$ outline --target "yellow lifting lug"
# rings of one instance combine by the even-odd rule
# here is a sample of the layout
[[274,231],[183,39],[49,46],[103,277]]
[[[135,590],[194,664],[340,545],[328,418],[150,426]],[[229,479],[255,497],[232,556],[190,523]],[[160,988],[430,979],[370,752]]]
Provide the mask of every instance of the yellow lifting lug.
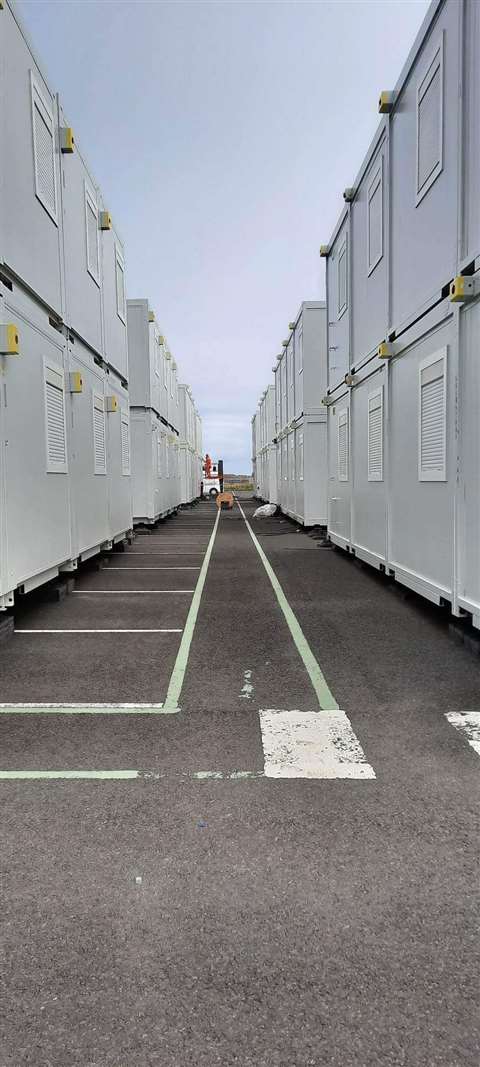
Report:
[[325,244],[320,246],[320,248],[319,253],[321,258],[327,258],[329,254],[329,246]]
[[388,359],[392,358],[395,354],[394,345],[386,340],[380,343],[378,347],[377,354],[380,359]]
[[74,135],[72,127],[62,127],[60,130],[60,147],[62,154],[70,154],[74,152],[75,144]]
[[475,298],[475,280],[472,276],[459,275],[454,278],[450,286],[450,294],[449,298],[452,303],[465,303]]
[[105,411],[112,413],[117,412],[118,408],[118,401],[117,397],[113,396],[105,396]]
[[69,389],[70,393],[78,394],[83,392],[83,379],[82,375],[80,371],[70,372],[69,379]]
[[0,325],[0,354],[7,355],[19,355],[19,331],[17,325],[12,323]]
[[99,215],[100,229],[103,230],[110,230],[112,227],[112,219],[110,213],[107,211],[101,211]]
[[382,91],[379,97],[378,108],[379,114],[389,114],[393,110],[395,95],[395,93],[391,91]]

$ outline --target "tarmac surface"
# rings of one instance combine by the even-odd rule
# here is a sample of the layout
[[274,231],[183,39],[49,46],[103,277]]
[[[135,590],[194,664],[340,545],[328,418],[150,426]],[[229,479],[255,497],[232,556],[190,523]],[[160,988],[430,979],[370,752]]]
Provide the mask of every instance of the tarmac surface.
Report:
[[[80,571],[72,595],[55,604],[41,591],[16,610],[14,638],[0,647],[0,703],[11,706],[0,714],[0,772],[137,772],[133,778],[0,778],[0,1067],[231,1067],[384,1067],[478,1067],[480,1060],[479,825],[480,757],[446,718],[448,712],[480,711],[480,661],[451,640],[443,613],[415,599],[396,596],[385,579],[335,550],[324,549],[283,516],[251,524],[311,650],[375,777],[370,779],[266,777],[259,710],[323,714],[270,579],[240,510],[221,513],[195,625],[189,610],[217,513],[207,501],[136,537],[132,546]],[[189,628],[192,636],[177,712],[164,714],[163,704]],[[67,707],[82,704],[153,704],[154,710],[83,708]],[[63,711],[29,708],[30,703],[61,703]],[[241,500],[249,522],[256,504]]]

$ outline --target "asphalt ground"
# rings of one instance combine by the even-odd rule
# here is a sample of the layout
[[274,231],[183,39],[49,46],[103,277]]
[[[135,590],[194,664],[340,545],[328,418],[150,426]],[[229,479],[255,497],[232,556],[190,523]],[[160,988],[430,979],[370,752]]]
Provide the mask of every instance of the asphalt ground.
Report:
[[[316,697],[243,518],[237,510],[222,512],[193,636],[178,715],[0,715],[1,769],[138,768],[143,774],[134,781],[0,781],[1,888],[0,1067],[175,1067],[225,1065],[272,1067],[403,1065],[410,1067],[478,1067],[480,1059],[478,900],[479,757],[444,717],[447,711],[479,710],[479,661],[451,641],[439,611],[393,595],[384,579],[332,550],[324,550],[282,517],[255,524],[255,531],[339,705],[346,713],[376,775],[375,780],[277,780],[264,778],[259,708],[317,710]],[[194,589],[200,571],[130,571],[129,566],[201,566],[216,512],[204,503],[142,536],[124,553],[112,553],[105,569],[84,568],[75,585],[78,593],[55,605],[39,595],[25,602],[15,621],[18,629],[133,628],[136,634],[20,634],[0,649],[1,702],[164,701],[182,634],[141,634],[141,628],[185,628],[191,593],[112,593],[116,590]],[[243,771],[259,775],[248,779],[199,779],[195,773]],[[255,504],[241,501],[249,518]]]

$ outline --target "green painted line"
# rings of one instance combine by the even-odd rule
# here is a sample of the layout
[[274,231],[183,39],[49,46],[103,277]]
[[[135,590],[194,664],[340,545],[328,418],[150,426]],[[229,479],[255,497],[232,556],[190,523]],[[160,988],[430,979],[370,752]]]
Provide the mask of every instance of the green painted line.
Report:
[[54,780],[63,779],[116,780],[126,780],[137,779],[139,776],[139,772],[135,770],[101,770],[95,771],[69,770],[71,771],[59,770],[42,771],[40,770],[0,770],[0,780]]
[[303,662],[318,700],[319,705],[322,710],[340,710],[329,688],[325,678],[296,617],[278,580],[275,573],[249,523],[238,499],[235,500],[245,522],[249,533],[261,559],[270,581],[298,652]]
[[188,663],[190,649],[208,569],[217,531],[221,510],[218,509],[214,526],[203,561],[183,632],[179,649],[170,680],[166,698],[164,702],[164,710],[175,713],[179,710],[179,702]]
[[109,705],[77,704],[47,704],[40,704],[0,704],[0,715],[112,715],[153,715],[174,714],[177,709],[165,709],[162,704],[137,704],[113,704]]

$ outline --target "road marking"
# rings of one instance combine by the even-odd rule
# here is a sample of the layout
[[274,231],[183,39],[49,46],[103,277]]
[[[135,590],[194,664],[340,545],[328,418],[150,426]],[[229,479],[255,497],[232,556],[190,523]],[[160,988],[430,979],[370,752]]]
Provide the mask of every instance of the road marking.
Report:
[[464,735],[469,744],[478,755],[480,755],[480,712],[451,712],[446,714],[446,718],[452,726]]
[[127,770],[0,770],[0,780],[93,780],[135,780],[158,781],[168,778],[185,780],[204,781],[218,780],[233,781],[242,781],[263,778],[264,774],[260,771],[234,771],[230,772],[208,771],[179,773],[171,775],[161,772],[136,769]]
[[179,702],[188,663],[190,649],[208,569],[218,527],[221,512],[218,508],[215,522],[199,575],[182,636],[179,649],[170,680],[164,707],[168,709],[175,709],[179,706]]
[[173,634],[182,633],[182,629],[175,628],[169,629],[15,629],[14,634],[115,634],[122,633],[126,634],[139,633],[151,633]]
[[149,566],[127,567],[113,567],[109,566],[105,568],[108,572],[113,571],[159,571],[167,571],[171,570],[178,571],[195,571],[200,570],[200,566],[182,566],[167,565],[163,566],[155,566],[147,567]]
[[98,715],[135,714],[171,714],[175,712],[165,710],[162,703],[113,703],[109,704],[99,703],[39,703],[0,703],[0,714],[64,714],[68,715],[85,714]]
[[73,590],[73,595],[121,595],[128,594],[159,595],[170,594],[174,595],[181,594],[191,594],[195,591],[192,589],[171,589],[149,590],[127,590],[123,589],[119,590],[115,589],[110,590],[100,589],[85,589],[81,590]]
[[136,779],[140,776],[137,770],[100,770],[94,771],[84,770],[70,770],[72,771],[58,770],[45,771],[37,770],[28,771],[22,770],[0,770],[0,780],[35,780],[80,779],[117,780]]
[[347,779],[376,779],[373,769],[366,761],[365,756],[346,714],[338,709],[334,710],[305,713],[295,710],[266,709],[259,712],[265,763],[265,776],[270,778]]
[[259,778],[263,778],[265,776],[263,771],[239,771],[226,772],[216,771],[203,771],[195,772],[191,775],[194,780],[247,780]]
[[236,502],[242,515],[251,538],[258,552],[275,593],[280,607],[290,631],[298,652],[303,662],[317,697],[319,705],[322,710],[338,709],[338,705],[333,696],[298,621],[270,564],[250,525],[237,498]]
[[254,689],[253,685],[251,684],[252,670],[244,670],[244,684],[241,691],[239,695],[241,698],[250,700],[252,696]]

